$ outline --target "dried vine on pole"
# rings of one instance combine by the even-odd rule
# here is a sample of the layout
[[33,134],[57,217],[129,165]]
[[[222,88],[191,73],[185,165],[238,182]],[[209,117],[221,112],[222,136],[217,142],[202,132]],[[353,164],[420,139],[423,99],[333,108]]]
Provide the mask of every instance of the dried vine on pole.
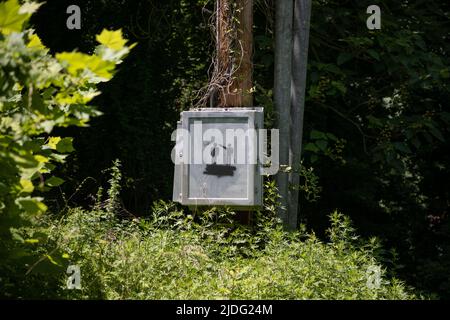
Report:
[[252,69],[253,39],[252,35],[253,15],[253,0],[217,0],[212,23],[213,27],[214,39],[216,43],[216,50],[212,65],[209,84],[200,91],[201,97],[196,106],[201,107],[211,106],[214,107],[237,107],[252,106]]

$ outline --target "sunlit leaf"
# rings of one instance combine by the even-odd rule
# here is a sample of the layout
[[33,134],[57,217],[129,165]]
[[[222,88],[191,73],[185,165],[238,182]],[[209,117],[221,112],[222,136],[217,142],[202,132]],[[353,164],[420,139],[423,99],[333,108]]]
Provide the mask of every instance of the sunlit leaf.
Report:
[[34,188],[33,184],[30,180],[26,179],[21,179],[20,182],[20,184],[22,188],[22,192],[29,193],[33,192]]
[[32,14],[36,12],[39,8],[39,7],[43,5],[43,3],[39,3],[31,1],[27,1],[20,7],[19,12],[21,14]]
[[16,203],[19,207],[21,209],[28,213],[33,215],[43,213],[47,210],[47,206],[43,203],[41,202],[42,198],[21,197],[21,198],[16,199]]
[[0,31],[6,34],[8,34],[13,31],[18,32],[22,31],[24,23],[28,20],[30,15],[25,13],[20,13],[21,8],[19,4],[18,0],[9,0],[0,4]]
[[48,142],[47,145],[50,149],[56,150],[56,148],[57,144],[61,141],[61,137],[50,137]]
[[104,29],[101,33],[101,34],[96,36],[96,40],[100,43],[114,50],[121,50],[126,44],[127,40],[124,39],[122,35],[122,30],[120,29],[115,31],[111,31]]
[[40,163],[46,163],[50,160],[48,158],[41,155],[37,155],[33,157]]
[[52,264],[59,266],[61,266],[54,258],[49,255],[47,255],[49,254],[45,255]]
[[36,34],[32,34],[32,35],[28,44],[26,45],[30,48],[39,49],[46,49],[46,47],[42,44],[41,40]]
[[115,63],[111,61],[106,61],[95,55],[88,55],[83,53],[77,52],[65,52],[63,53],[56,54],[56,58],[62,63],[67,63],[67,69],[73,76],[78,76],[80,72],[87,69],[99,77],[107,80],[111,78],[115,65]]

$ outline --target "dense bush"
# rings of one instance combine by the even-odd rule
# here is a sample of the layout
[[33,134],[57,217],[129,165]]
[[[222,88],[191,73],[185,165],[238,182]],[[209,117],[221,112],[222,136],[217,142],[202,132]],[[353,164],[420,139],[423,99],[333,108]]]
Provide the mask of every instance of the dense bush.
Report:
[[[16,0],[9,0],[0,4],[0,238],[0,265],[7,262],[7,259],[26,259],[28,249],[21,244],[34,245],[45,239],[45,233],[31,227],[47,209],[47,205],[43,202],[43,194],[50,189],[61,185],[65,181],[52,173],[56,167],[65,161],[66,153],[73,151],[72,138],[53,135],[54,128],[73,126],[82,127],[87,126],[90,118],[100,113],[88,103],[100,93],[96,86],[112,78],[116,67],[129,52],[131,47],[127,46],[120,30],[116,31],[105,30],[95,38],[99,44],[92,55],[79,52],[63,52],[52,55],[32,29],[26,27],[33,12],[41,5],[29,2],[22,5]],[[30,228],[19,230],[23,225]],[[10,242],[11,236],[17,242]]]
[[[353,245],[351,232],[346,236],[349,226],[340,214],[334,213],[331,231],[333,241],[326,243],[319,241],[315,236],[298,233],[288,235],[279,228],[266,228],[264,244],[259,241],[262,235],[245,228],[232,230],[229,224],[213,229],[204,222],[196,223],[190,218],[183,220],[174,207],[169,215],[153,221],[143,221],[121,222],[105,217],[105,211],[70,210],[63,222],[53,229],[57,246],[70,257],[70,263],[81,267],[82,290],[60,290],[60,294],[66,298],[147,299],[409,299],[414,298],[399,281],[389,279],[381,272],[382,279],[379,289],[368,286],[370,268],[377,268],[378,264],[370,249]],[[161,228],[161,221],[168,218],[178,221],[177,228]],[[60,280],[61,287],[65,286],[66,277],[62,276]],[[164,204],[159,204],[157,210]]]
[[[114,201],[115,192],[108,191],[109,197],[104,201],[98,201],[94,210],[88,211],[79,208],[69,209],[59,221],[50,216],[44,229],[50,234],[45,248],[39,247],[40,254],[44,257],[32,265],[30,274],[24,276],[21,270],[10,270],[2,280],[4,288],[3,295],[10,297],[86,299],[413,299],[418,298],[399,281],[387,275],[378,261],[380,249],[375,239],[367,242],[358,239],[348,218],[336,212],[330,216],[329,242],[322,242],[313,235],[303,232],[289,233],[282,230],[281,222],[276,216],[277,193],[272,182],[267,182],[264,210],[255,214],[250,225],[239,225],[234,218],[236,213],[227,209],[212,209],[187,213],[182,211],[173,203],[159,201],[154,204],[151,219],[118,219],[119,208],[111,205]],[[78,265],[81,272],[81,289],[67,290],[67,265]],[[112,171],[111,186],[117,191],[120,177],[117,173],[118,161]],[[54,266],[50,273],[46,271],[49,264]],[[374,270],[378,273],[378,278],[371,278]],[[52,259],[46,259],[50,252]]]

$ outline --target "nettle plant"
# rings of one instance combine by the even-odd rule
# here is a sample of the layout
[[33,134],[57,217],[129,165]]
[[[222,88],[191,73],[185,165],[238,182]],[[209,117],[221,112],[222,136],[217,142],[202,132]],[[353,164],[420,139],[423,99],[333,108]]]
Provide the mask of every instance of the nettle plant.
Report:
[[0,4],[0,233],[9,232],[14,225],[20,225],[25,221],[32,221],[47,210],[42,197],[33,196],[37,191],[39,194],[63,183],[62,179],[51,174],[54,168],[65,161],[67,154],[73,151],[72,138],[52,136],[53,128],[73,126],[85,127],[92,117],[101,114],[88,103],[100,93],[97,88],[98,83],[109,81],[113,77],[116,67],[129,52],[134,45],[127,45],[121,30],[113,31],[103,30],[96,38],[99,43],[92,55],[79,52],[65,52],[52,55],[32,29],[27,27],[31,15],[39,8],[40,4],[30,2],[20,5],[17,0],[9,0]]

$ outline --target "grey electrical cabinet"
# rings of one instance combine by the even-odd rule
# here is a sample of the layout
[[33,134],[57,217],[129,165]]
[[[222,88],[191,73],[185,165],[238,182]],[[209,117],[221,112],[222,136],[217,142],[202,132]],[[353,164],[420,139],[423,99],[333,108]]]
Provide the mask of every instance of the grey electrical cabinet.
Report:
[[258,131],[263,128],[263,108],[207,108],[187,111],[181,113],[181,119],[178,123],[176,132],[171,138],[177,142],[172,152],[172,159],[175,163],[173,193],[173,200],[187,206],[216,206],[225,205],[238,209],[256,209],[262,206],[263,184],[261,165],[258,160],[259,136]]

